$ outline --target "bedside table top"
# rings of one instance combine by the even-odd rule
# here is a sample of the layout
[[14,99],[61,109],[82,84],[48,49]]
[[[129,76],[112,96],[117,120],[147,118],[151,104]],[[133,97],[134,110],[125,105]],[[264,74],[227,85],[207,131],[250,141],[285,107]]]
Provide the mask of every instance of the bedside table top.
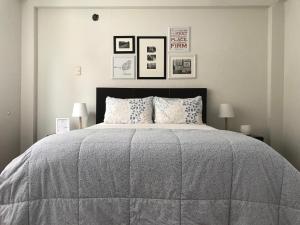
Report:
[[263,136],[251,135],[247,135],[250,137],[254,138],[263,142],[264,142],[264,137]]

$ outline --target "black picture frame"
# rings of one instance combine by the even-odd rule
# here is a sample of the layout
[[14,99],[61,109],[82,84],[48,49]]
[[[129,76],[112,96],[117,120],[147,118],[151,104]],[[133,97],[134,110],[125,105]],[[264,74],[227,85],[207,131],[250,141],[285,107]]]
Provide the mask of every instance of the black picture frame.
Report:
[[[167,60],[167,37],[165,36],[138,36],[137,39],[137,79],[163,79],[165,80],[167,76],[167,70],[166,66]],[[147,39],[151,40],[156,39],[162,39],[164,47],[163,48],[163,55],[164,53],[163,62],[163,75],[157,76],[158,77],[152,76],[141,76],[141,72],[140,68],[141,62],[140,63],[141,58],[140,49],[141,49],[140,42],[141,39]],[[151,64],[150,62],[149,64]]]
[[[134,54],[135,52],[135,36],[115,36],[113,37],[114,49],[114,54]],[[129,48],[132,50],[125,51],[121,51],[117,50],[117,44],[119,39],[131,39],[132,41],[132,48]]]

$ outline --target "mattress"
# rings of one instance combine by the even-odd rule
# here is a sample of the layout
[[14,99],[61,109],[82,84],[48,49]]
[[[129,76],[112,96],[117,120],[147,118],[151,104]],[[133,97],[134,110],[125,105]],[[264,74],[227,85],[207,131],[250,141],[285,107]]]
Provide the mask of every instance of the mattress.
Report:
[[207,130],[216,130],[216,129],[212,127],[205,124],[155,124],[157,123],[149,124],[112,124],[100,123],[95,125],[94,125],[87,128],[85,129],[101,129],[110,128],[123,129],[121,128],[130,129],[182,129],[186,130],[188,129]]

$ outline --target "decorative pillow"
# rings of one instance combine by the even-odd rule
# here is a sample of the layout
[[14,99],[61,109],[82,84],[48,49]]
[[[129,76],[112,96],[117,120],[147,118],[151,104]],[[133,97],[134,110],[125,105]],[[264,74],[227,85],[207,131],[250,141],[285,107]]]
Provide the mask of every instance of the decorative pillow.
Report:
[[149,123],[153,123],[152,119],[153,107],[153,97],[142,98],[130,99],[121,99],[117,98],[107,97],[106,100],[106,110],[105,114],[104,123],[111,124],[134,124]]
[[155,119],[155,123],[172,124],[202,124],[202,100],[201,96],[197,96],[199,97],[183,99],[175,98],[166,98],[154,97]]

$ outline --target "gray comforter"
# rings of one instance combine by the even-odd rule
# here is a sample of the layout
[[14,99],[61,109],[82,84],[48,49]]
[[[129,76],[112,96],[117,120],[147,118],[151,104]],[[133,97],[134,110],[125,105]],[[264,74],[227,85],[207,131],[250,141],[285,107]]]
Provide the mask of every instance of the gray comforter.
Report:
[[74,131],[64,135],[54,135],[41,140],[7,166],[0,176],[0,225],[150,225],[288,225],[300,225],[300,173],[271,148],[259,141],[236,133],[223,131],[146,129],[101,129]]

